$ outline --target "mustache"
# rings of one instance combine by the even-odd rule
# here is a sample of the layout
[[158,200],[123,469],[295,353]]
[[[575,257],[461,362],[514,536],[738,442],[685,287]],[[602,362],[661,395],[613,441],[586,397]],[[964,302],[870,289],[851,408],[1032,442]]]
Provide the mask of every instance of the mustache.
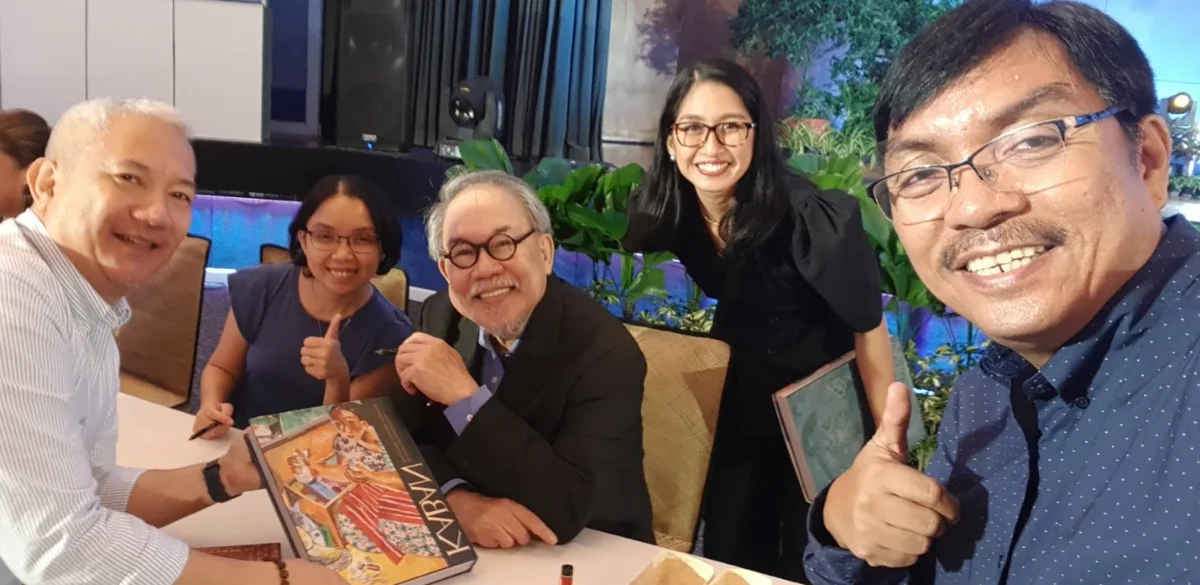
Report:
[[1016,245],[1041,245],[1048,248],[1062,245],[1067,237],[1066,231],[1061,227],[1039,220],[1006,221],[988,230],[972,230],[961,233],[945,248],[941,256],[941,262],[944,269],[953,270],[959,257],[973,249],[983,247],[1006,247]]
[[515,289],[518,288],[517,282],[510,277],[502,276],[476,282],[472,285],[468,296],[473,297],[477,296],[482,293],[497,289],[510,287]]

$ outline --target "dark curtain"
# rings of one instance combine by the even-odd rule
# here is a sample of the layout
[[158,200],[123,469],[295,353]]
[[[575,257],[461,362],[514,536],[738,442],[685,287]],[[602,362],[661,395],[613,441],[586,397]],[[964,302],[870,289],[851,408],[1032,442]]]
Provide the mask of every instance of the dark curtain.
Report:
[[415,15],[415,140],[418,146],[431,147],[437,142],[443,90],[458,80],[483,75],[503,87],[505,128],[501,141],[513,158],[537,159],[555,155],[576,160],[601,160],[602,116],[605,94],[612,0],[417,0]]

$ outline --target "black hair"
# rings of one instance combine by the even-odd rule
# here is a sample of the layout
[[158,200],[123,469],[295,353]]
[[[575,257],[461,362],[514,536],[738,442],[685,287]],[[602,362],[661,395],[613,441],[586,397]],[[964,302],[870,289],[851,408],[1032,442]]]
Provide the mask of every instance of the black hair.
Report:
[[1089,82],[1110,107],[1126,107],[1130,109],[1118,118],[1132,142],[1140,142],[1139,119],[1156,112],[1158,107],[1152,69],[1136,40],[1118,23],[1099,9],[1073,1],[1055,0],[1038,5],[1029,0],[970,0],[941,17],[921,32],[899,54],[882,82],[874,113],[875,134],[878,141],[885,141],[889,130],[900,126],[912,115],[991,56],[1009,45],[1020,32],[1031,31],[1048,33],[1060,41],[1081,76]]
[[734,188],[734,205],[721,223],[720,232],[728,250],[750,248],[767,240],[786,216],[788,201],[785,191],[787,168],[777,142],[776,125],[759,85],[744,67],[727,60],[714,59],[700,61],[679,71],[670,87],[660,119],[654,145],[654,157],[646,179],[629,200],[628,207],[630,226],[622,245],[629,251],[666,250],[681,222],[685,208],[699,206],[694,186],[679,174],[676,165],[669,157],[667,142],[681,103],[695,85],[702,82],[715,82],[727,86],[739,96],[755,125],[753,155],[746,173]]
[[289,250],[293,263],[306,271],[308,261],[299,241],[299,232],[306,229],[309,221],[317,210],[329,199],[337,195],[343,195],[361,200],[367,208],[381,247],[382,255],[376,274],[384,275],[399,262],[402,243],[402,234],[387,197],[377,185],[361,177],[350,175],[332,175],[319,180],[309,191],[288,228]]

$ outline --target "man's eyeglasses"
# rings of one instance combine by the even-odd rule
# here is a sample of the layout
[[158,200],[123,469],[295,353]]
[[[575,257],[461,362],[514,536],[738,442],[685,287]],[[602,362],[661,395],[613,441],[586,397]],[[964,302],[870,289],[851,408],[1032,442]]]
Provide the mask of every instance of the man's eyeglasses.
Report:
[[369,253],[378,250],[379,238],[374,234],[358,234],[350,236],[343,236],[330,231],[321,230],[315,231],[304,230],[309,236],[310,246],[319,251],[331,251],[337,248],[343,239],[347,242],[352,252],[359,253]]
[[997,192],[1034,193],[1052,186],[1062,178],[1056,171],[1065,158],[1067,132],[1119,114],[1128,108],[1115,107],[1098,112],[1034,123],[1006,132],[986,143],[963,161],[951,164],[924,165],[888,173],[886,151],[881,159],[886,175],[867,186],[870,194],[889,220],[899,213],[906,221],[917,222],[930,221],[941,217],[951,204],[953,190],[961,183],[954,171],[969,166],[981,180]]
[[521,236],[515,238],[507,234],[497,234],[481,245],[461,241],[454,244],[447,253],[443,254],[453,265],[461,269],[468,269],[472,267],[478,262],[480,251],[484,250],[494,259],[498,261],[507,261],[515,255],[518,246],[537,231],[536,228],[531,228],[528,232]]
[[737,121],[731,121],[712,126],[696,122],[687,122],[677,123],[672,126],[678,144],[687,147],[698,147],[704,145],[712,132],[720,143],[727,147],[734,147],[742,145],[748,139],[751,129],[755,128],[757,124]]

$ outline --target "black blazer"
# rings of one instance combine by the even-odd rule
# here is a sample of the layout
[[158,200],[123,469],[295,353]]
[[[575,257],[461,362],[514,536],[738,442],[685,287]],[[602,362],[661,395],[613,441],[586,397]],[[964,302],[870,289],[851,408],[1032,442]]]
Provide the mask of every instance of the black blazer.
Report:
[[[650,502],[644,474],[641,408],[646,367],[643,354],[627,329],[587,294],[550,276],[544,296],[534,311],[514,353],[505,360],[505,374],[495,395],[473,418],[460,437],[456,435],[442,413],[445,407],[399,391],[394,402],[440,484],[455,478],[465,480],[480,494],[511,499],[530,509],[552,529],[562,544],[570,541],[585,527],[653,543]],[[443,290],[426,300],[415,323],[416,329],[445,340],[457,349],[478,383],[481,363],[478,326],[459,315]]]

